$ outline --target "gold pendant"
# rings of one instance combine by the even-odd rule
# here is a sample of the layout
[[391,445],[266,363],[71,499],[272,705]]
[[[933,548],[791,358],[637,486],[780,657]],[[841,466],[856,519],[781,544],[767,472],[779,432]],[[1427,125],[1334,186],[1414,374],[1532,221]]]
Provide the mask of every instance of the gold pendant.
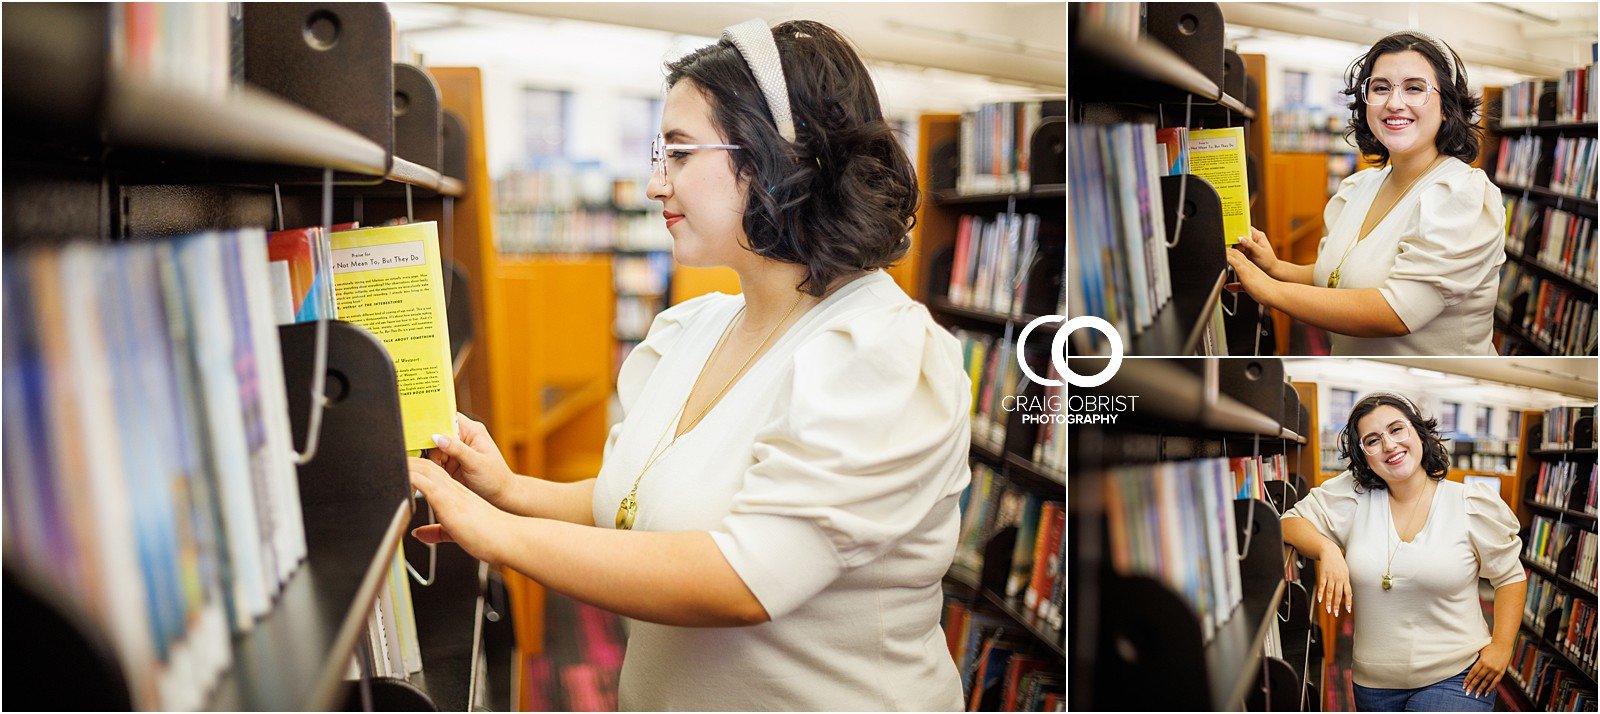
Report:
[[630,493],[620,503],[616,518],[615,527],[620,530],[631,530],[634,525],[637,512],[637,503],[634,494]]
[[1328,277],[1327,284],[1327,288],[1337,288],[1340,281],[1340,270],[1337,268],[1332,271]]
[[1390,590],[1393,586],[1392,576],[1389,574],[1384,574],[1381,581],[1383,590]]

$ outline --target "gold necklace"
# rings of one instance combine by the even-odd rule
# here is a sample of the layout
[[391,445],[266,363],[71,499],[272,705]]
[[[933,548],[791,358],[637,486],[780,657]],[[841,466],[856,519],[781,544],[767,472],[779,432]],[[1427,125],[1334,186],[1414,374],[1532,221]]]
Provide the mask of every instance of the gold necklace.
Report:
[[[1384,220],[1387,216],[1409,192],[1416,182],[1429,173],[1448,156],[1440,156],[1426,169],[1411,180],[1405,187],[1398,198],[1390,204],[1373,224],[1373,229]],[[1350,254],[1363,237],[1358,235],[1357,239],[1351,243],[1335,268],[1329,275],[1327,281],[1327,288],[1335,288],[1339,287],[1342,266]]]
[[[1400,534],[1396,533],[1396,545],[1390,549],[1385,571],[1382,577],[1382,588],[1386,591],[1392,589],[1393,583],[1391,572],[1392,562],[1398,550],[1399,545],[1404,542],[1399,539]],[[1423,496],[1419,497],[1406,523],[1406,530],[1409,530],[1419,509],[1420,502],[1427,500],[1428,490],[1426,484]]]
[[[696,392],[707,370],[703,366],[677,414],[657,441],[650,457],[636,478],[628,495],[620,502],[614,526],[620,530],[631,530],[634,526],[638,510],[637,495],[639,485],[643,477],[653,465],[678,439],[682,434],[677,434],[662,448],[661,443],[680,422],[690,397]],[[717,402],[772,339],[797,308],[804,297],[802,293],[780,320],[776,322],[759,345],[750,354],[722,387],[688,423],[689,429],[693,428]],[[739,312],[724,330],[707,360],[706,368],[713,363],[745,308],[741,307]]]

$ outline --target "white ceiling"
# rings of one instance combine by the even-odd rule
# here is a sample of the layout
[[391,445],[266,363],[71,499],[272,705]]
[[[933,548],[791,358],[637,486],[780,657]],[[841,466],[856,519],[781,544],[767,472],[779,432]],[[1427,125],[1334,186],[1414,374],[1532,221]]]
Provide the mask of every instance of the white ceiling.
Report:
[[738,2],[730,3],[452,3],[460,5],[542,17],[573,19],[715,38],[724,27],[758,17],[773,23],[790,19],[812,19],[828,24],[852,39],[866,59],[878,62],[939,69],[988,77],[994,80],[1059,92],[1065,87],[1066,19],[1065,3],[1021,2],[979,3],[764,3]]
[[[1527,77],[1554,77],[1564,69],[1593,63],[1591,46],[1597,39],[1599,7],[1593,1],[1565,3],[1447,2],[1377,3],[1292,2],[1221,2],[1225,22],[1237,28],[1255,28],[1353,43],[1364,49],[1383,36],[1401,29],[1422,28],[1444,40],[1470,65],[1498,68]],[[1346,66],[1353,57],[1344,58]]]
[[1297,381],[1335,380],[1343,383],[1374,385],[1373,389],[1399,391],[1413,397],[1453,398],[1517,408],[1541,408],[1563,404],[1595,403],[1597,396],[1597,361],[1592,358],[1532,358],[1497,357],[1493,358],[1389,358],[1378,360],[1335,358],[1284,358],[1284,371]]

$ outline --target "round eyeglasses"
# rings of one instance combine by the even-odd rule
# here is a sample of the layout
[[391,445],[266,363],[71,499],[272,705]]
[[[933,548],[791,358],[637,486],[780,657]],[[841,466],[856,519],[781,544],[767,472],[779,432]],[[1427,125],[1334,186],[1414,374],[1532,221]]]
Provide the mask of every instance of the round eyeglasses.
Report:
[[651,151],[651,176],[654,177],[659,172],[663,181],[669,181],[668,165],[674,161],[681,161],[687,158],[688,154],[695,151],[708,150],[738,150],[743,148],[739,145],[723,144],[670,144],[664,143],[663,136],[659,134],[654,139]]
[[1363,452],[1369,456],[1376,455],[1383,452],[1386,441],[1398,445],[1408,443],[1411,438],[1411,429],[1409,423],[1402,421],[1396,421],[1385,427],[1384,432],[1370,433],[1363,437],[1360,443]]
[[1412,78],[1396,83],[1384,78],[1372,77],[1363,82],[1358,93],[1364,102],[1369,105],[1383,105],[1388,103],[1392,95],[1397,92],[1405,105],[1413,107],[1422,106],[1427,102],[1430,94],[1440,91],[1426,80],[1419,78]]

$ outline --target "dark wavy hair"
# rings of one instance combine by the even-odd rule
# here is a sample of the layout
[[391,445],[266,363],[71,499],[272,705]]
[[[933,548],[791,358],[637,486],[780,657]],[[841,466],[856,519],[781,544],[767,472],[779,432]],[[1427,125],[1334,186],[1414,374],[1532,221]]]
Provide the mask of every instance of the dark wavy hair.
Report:
[[737,175],[750,185],[743,223],[751,251],[770,259],[806,266],[807,276],[800,286],[813,296],[821,296],[842,276],[892,265],[906,254],[919,198],[914,167],[884,115],[869,72],[847,40],[835,30],[813,21],[788,21],[772,29],[788,88],[797,141],[788,143],[779,134],[752,71],[734,45],[725,39],[666,64],[668,89],[687,79],[703,92],[712,107],[712,120],[731,142],[745,149],[729,153]]
[[[1399,32],[1384,37],[1372,46],[1365,55],[1354,60],[1346,72],[1346,88],[1341,92],[1353,99],[1347,107],[1352,113],[1344,135],[1347,141],[1352,137],[1362,154],[1384,165],[1389,161],[1389,152],[1367,125],[1367,106],[1357,91],[1371,75],[1375,63],[1382,55],[1407,51],[1416,51],[1425,57],[1434,70],[1441,110],[1441,123],[1435,142],[1437,150],[1469,164],[1476,159],[1484,130],[1472,121],[1482,105],[1481,97],[1473,95],[1468,88],[1465,68],[1454,50],[1448,58],[1427,38],[1408,32]],[[1455,82],[1449,82],[1452,64],[1459,70]]]
[[1367,465],[1366,455],[1360,446],[1359,421],[1380,406],[1389,406],[1398,410],[1410,423],[1422,443],[1421,465],[1428,477],[1437,480],[1445,478],[1450,462],[1444,439],[1439,435],[1436,419],[1425,418],[1414,403],[1400,395],[1380,392],[1366,396],[1353,407],[1346,426],[1340,436],[1340,457],[1348,460],[1350,470],[1358,485],[1367,490],[1386,490],[1388,485]]

